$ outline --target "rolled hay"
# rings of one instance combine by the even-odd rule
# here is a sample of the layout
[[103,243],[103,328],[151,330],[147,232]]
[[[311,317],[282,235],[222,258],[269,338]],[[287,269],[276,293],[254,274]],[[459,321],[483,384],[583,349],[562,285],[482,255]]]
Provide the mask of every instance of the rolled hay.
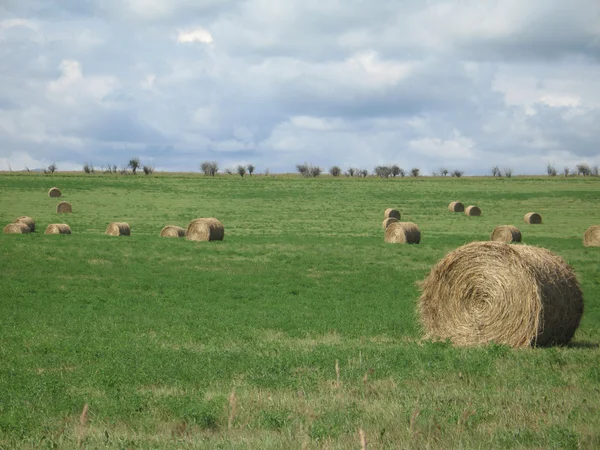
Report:
[[474,205],[473,205],[466,207],[465,211],[464,211],[467,216],[480,216],[481,214],[481,209],[478,207]]
[[71,230],[68,224],[50,224],[46,229],[45,234],[71,234]]
[[593,225],[585,232],[583,242],[584,246],[589,247],[600,247],[600,225]]
[[448,210],[451,212],[464,212],[465,209],[464,204],[458,201],[452,201],[448,206]]
[[185,236],[185,229],[181,227],[173,225],[167,225],[161,230],[160,235],[162,237],[177,237],[177,238]]
[[391,223],[395,223],[400,221],[394,217],[389,217],[385,219],[384,219],[382,224],[384,231]]
[[31,232],[30,228],[26,223],[20,222],[14,222],[16,223],[11,223],[5,226],[3,230],[4,233],[9,234],[22,234],[29,233]]
[[401,216],[400,212],[398,210],[391,208],[387,208],[384,213],[384,218],[391,218],[389,217],[395,218],[398,220],[400,220]]
[[520,230],[514,226],[510,225],[502,225],[496,227],[493,231],[490,238],[491,241],[498,241],[508,243],[521,242],[522,236]]
[[417,308],[426,338],[444,340],[449,339],[457,346],[484,345],[493,342],[514,347],[543,346],[568,343],[576,331],[583,313],[583,301],[582,292],[572,268],[560,257],[545,249],[526,245],[512,246],[504,242],[471,242],[451,252],[435,265],[428,276],[420,285],[422,292]]
[[72,213],[72,208],[71,204],[65,201],[58,203],[56,210],[57,210],[57,213]]
[[31,233],[35,231],[35,222],[32,217],[26,216],[21,216],[14,220],[14,223],[25,223],[29,228]]
[[385,229],[385,242],[390,243],[397,243],[402,244],[406,243],[411,244],[418,244],[420,241],[421,234],[417,225],[411,222],[393,222]]
[[51,197],[61,197],[62,193],[61,192],[58,188],[54,187],[52,187],[48,192],[48,196]]
[[185,235],[186,239],[196,241],[204,241],[223,240],[224,236],[224,228],[222,223],[218,219],[212,218],[199,218],[191,221],[187,228]]
[[524,215],[524,221],[529,224],[541,224],[542,222],[542,218],[540,214],[534,212],[530,212]]
[[130,236],[131,230],[129,224],[124,222],[113,222],[108,225],[105,234],[113,236]]

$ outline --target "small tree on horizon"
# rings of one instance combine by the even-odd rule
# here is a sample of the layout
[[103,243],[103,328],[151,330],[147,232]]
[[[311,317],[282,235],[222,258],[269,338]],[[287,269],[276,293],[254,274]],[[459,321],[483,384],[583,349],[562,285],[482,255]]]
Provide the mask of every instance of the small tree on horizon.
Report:
[[357,170],[353,168],[349,168],[346,173],[347,176],[352,177],[355,175],[356,171]]
[[141,166],[140,158],[136,157],[129,160],[127,167],[128,167],[132,169],[133,175],[136,175],[136,172]]
[[399,175],[403,172],[403,169],[398,166],[397,164],[393,164],[391,167],[391,173],[394,178]]
[[48,166],[47,169],[44,169],[44,173],[47,173],[52,174],[57,170],[57,166],[54,162]]
[[547,168],[547,172],[548,176],[556,176],[557,174],[557,172],[553,165],[550,163],[548,163]]
[[500,168],[497,166],[493,166],[491,170],[491,173],[493,177],[500,177],[502,176]]
[[418,177],[420,174],[420,169],[418,168],[412,168],[411,171],[411,176],[416,177]]
[[330,168],[329,173],[334,177],[338,177],[341,175],[342,171],[340,167],[338,166],[334,166]]
[[505,178],[511,178],[513,173],[513,172],[512,168],[506,168],[503,170]]
[[465,172],[457,169],[456,168],[453,172],[452,170],[451,176],[454,177],[461,178],[464,173]]
[[142,168],[145,175],[149,175],[153,173],[155,168],[152,166],[148,165],[144,165],[143,168]]
[[240,165],[238,165],[236,171],[237,169],[237,173],[243,178],[246,173],[246,168],[244,166]]
[[251,177],[252,175],[255,170],[255,166],[252,164],[248,164],[246,167],[248,172]]
[[215,176],[217,173],[219,169],[217,162],[213,161],[205,161],[201,163],[200,167],[202,172],[207,176]]

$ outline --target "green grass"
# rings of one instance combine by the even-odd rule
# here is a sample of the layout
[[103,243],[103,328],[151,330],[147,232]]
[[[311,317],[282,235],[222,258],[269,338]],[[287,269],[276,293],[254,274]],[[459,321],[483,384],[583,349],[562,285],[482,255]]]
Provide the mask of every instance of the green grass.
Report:
[[[156,174],[152,176],[1,174],[0,179],[0,226],[23,214],[34,217],[39,231],[30,235],[0,235],[0,448],[302,448],[360,448],[358,431],[364,429],[370,448],[600,448],[600,248],[583,248],[582,235],[591,224],[600,224],[600,178],[330,179]],[[569,347],[515,350],[496,345],[480,348],[455,348],[445,343],[422,342],[415,309],[419,293],[416,284],[444,254],[471,240],[487,240],[494,226],[509,223],[519,227],[527,244],[543,246],[563,256],[575,269],[584,292],[585,312],[581,325]],[[225,241],[205,243],[157,237],[166,224],[185,226],[195,217],[218,217],[225,225]],[[399,208],[403,220],[415,221],[423,232],[420,246],[385,245],[381,225],[386,207]],[[451,200],[480,206],[483,216],[471,218],[446,211]],[[127,221],[132,227],[131,237],[110,237],[103,234],[110,221]],[[67,236],[44,236],[47,224],[68,222],[74,234]],[[543,225],[525,225],[523,215],[531,210],[542,214]],[[72,202],[73,214],[59,216],[54,210],[59,200]],[[63,199],[48,199],[46,191],[54,185],[63,191]],[[86,421],[79,421],[84,404],[90,405]]]

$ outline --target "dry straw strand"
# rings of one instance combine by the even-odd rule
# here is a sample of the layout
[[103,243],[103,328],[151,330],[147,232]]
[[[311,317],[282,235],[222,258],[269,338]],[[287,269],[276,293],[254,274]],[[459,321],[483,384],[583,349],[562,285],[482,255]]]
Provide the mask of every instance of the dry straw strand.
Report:
[[181,227],[174,225],[167,225],[161,230],[160,235],[162,237],[175,237],[177,238],[185,236],[185,229]]
[[45,234],[71,234],[71,230],[68,224],[50,224],[46,229]]
[[496,227],[493,231],[491,235],[490,240],[495,241],[505,242],[506,243],[521,242],[522,236],[520,230],[516,227],[512,225],[502,225]]
[[583,310],[583,296],[574,272],[564,260],[546,249],[524,245],[512,246],[505,243],[489,241],[469,243],[451,252],[436,264],[421,285],[422,294],[419,300],[418,313],[427,339],[449,339],[457,346],[483,345],[493,342],[514,347],[542,346],[568,343],[579,325]]
[[583,242],[584,246],[589,247],[600,247],[600,225],[593,225],[585,232]]
[[524,221],[529,224],[541,224],[542,222],[542,218],[540,214],[534,212],[530,212],[524,215]]
[[384,230],[392,223],[399,222],[399,220],[394,217],[389,217],[385,219],[384,220],[382,224]]
[[465,209],[464,204],[458,201],[454,201],[449,204],[448,209],[451,212],[464,212]]
[[28,225],[22,222],[17,222],[15,223],[11,223],[5,226],[3,230],[4,233],[9,234],[23,234],[30,233],[31,231]]
[[387,227],[385,231],[385,242],[390,243],[407,244],[417,244],[420,242],[421,234],[417,225],[411,222],[394,222]]
[[14,220],[14,223],[25,223],[29,228],[31,232],[35,232],[35,222],[31,217],[27,216],[21,216]]
[[106,230],[106,234],[113,236],[128,236],[131,234],[131,230],[129,224],[124,222],[113,222],[108,225]]
[[60,190],[56,187],[52,187],[48,192],[48,196],[52,198],[55,197],[61,197],[62,194]]
[[63,201],[58,204],[56,209],[57,213],[72,213],[72,208],[71,204],[65,201]]
[[387,218],[385,219],[392,217],[398,219],[396,220],[400,220],[401,216],[400,212],[398,210],[391,208],[387,208],[384,212],[384,218]]
[[466,207],[465,211],[464,211],[467,216],[480,216],[481,214],[481,209],[478,207],[474,205],[473,205]]
[[223,240],[224,236],[224,228],[222,223],[218,219],[212,218],[199,218],[191,221],[187,228],[185,235],[187,240],[200,241],[204,241]]

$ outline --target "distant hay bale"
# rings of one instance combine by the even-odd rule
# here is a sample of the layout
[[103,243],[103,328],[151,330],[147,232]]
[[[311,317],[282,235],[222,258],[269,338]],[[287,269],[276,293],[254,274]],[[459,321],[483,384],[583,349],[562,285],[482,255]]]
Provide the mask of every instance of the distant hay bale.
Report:
[[593,225],[585,232],[583,242],[584,246],[589,247],[600,247],[600,225]]
[[473,205],[466,207],[465,211],[464,211],[467,216],[480,216],[481,214],[481,209],[478,207]]
[[451,212],[464,212],[465,209],[464,204],[458,201],[454,201],[449,204],[448,209]]
[[417,225],[411,222],[393,222],[385,229],[385,242],[390,243],[397,243],[402,244],[406,243],[411,244],[418,244],[420,241],[421,234]]
[[45,234],[71,234],[71,230],[68,224],[50,224],[46,229]]
[[491,235],[490,240],[495,241],[505,242],[506,243],[521,242],[522,236],[520,230],[514,226],[510,225],[502,225],[496,227],[493,231]]
[[72,208],[71,204],[65,201],[58,203],[56,210],[57,210],[57,213],[72,213]]
[[31,233],[35,231],[35,222],[31,217],[27,216],[21,216],[16,219],[15,219],[14,223],[25,223],[29,228]]
[[129,224],[124,222],[113,222],[108,225],[105,234],[113,236],[130,236],[131,230]]
[[397,218],[393,217],[389,217],[385,219],[384,218],[382,225],[384,230],[392,223],[399,222],[399,220]]
[[529,224],[541,224],[542,222],[542,218],[540,214],[534,212],[530,212],[524,215],[524,221]]
[[514,347],[542,346],[567,344],[575,333],[583,313],[583,296],[574,272],[562,258],[545,249],[526,245],[512,246],[505,243],[487,241],[467,244],[449,253],[433,267],[429,275],[420,285],[422,292],[417,310],[427,339],[449,339],[458,346],[483,345],[493,342]]
[[191,221],[187,228],[185,235],[186,239],[196,241],[204,241],[223,240],[224,236],[224,228],[222,223],[218,219],[212,218],[199,218]]
[[20,222],[14,222],[16,223],[11,223],[5,226],[3,230],[4,233],[9,234],[24,234],[29,233],[31,232],[30,228],[26,223]]
[[385,210],[384,214],[384,218],[391,218],[389,217],[395,218],[398,220],[400,220],[401,216],[400,212],[398,210],[391,208],[389,208]]
[[48,196],[51,197],[61,197],[62,193],[61,192],[58,188],[54,187],[52,187],[48,192]]
[[162,237],[181,237],[185,236],[185,229],[181,227],[173,225],[167,225],[161,230],[160,235]]

